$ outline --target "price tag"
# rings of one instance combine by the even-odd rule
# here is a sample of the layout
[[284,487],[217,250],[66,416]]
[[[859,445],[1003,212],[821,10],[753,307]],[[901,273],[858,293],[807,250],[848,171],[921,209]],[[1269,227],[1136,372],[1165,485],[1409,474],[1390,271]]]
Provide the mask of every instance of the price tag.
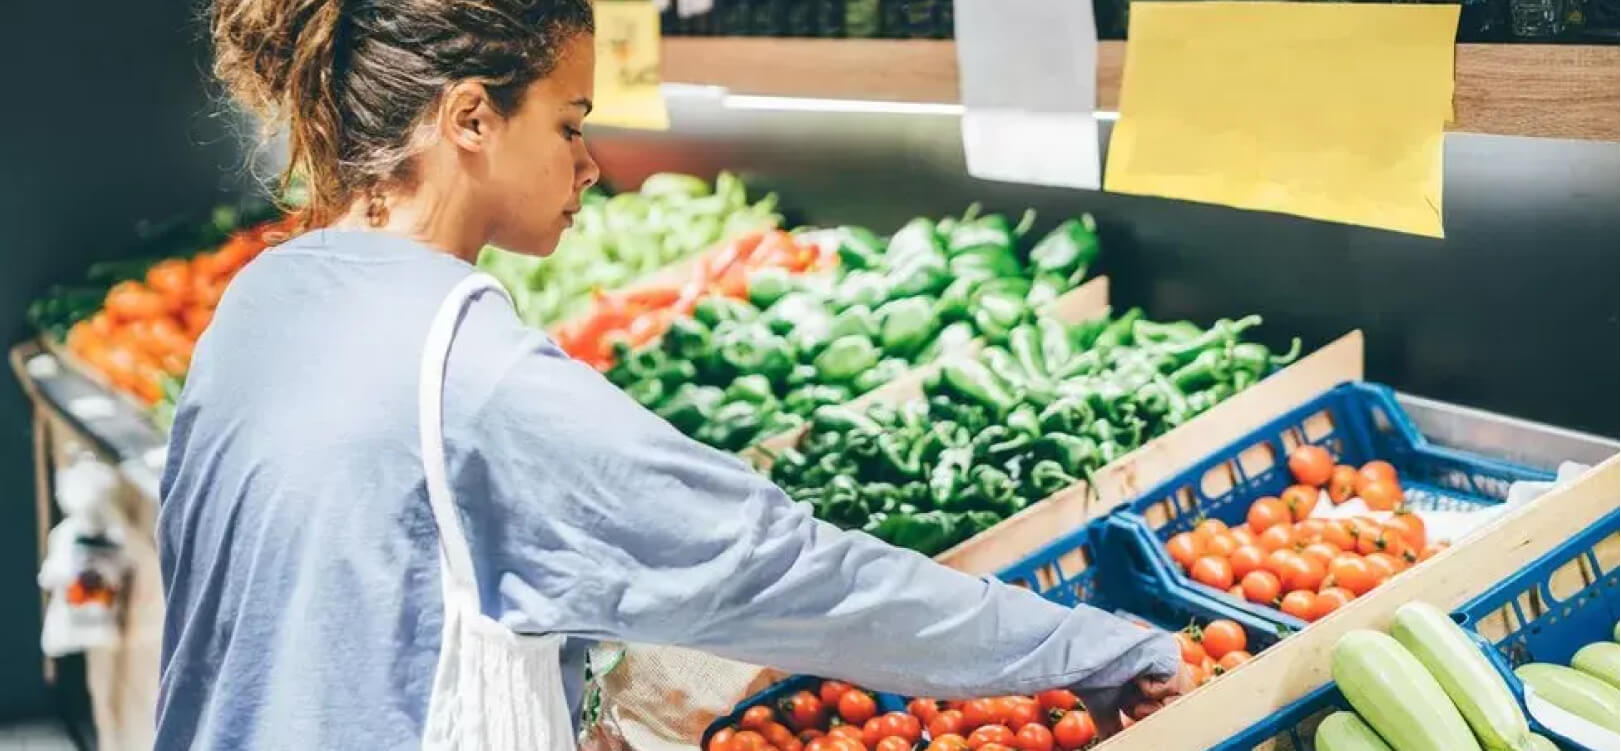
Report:
[[669,126],[668,115],[660,89],[661,37],[659,11],[652,0],[599,0],[594,4],[596,53],[594,110],[591,119],[592,124],[651,130],[666,130]]
[[1459,5],[1271,2],[1133,2],[1121,95],[1121,116],[1112,133],[1105,186],[1107,190],[1220,204],[1441,237],[1443,130],[1452,113],[1454,41]]
[[1066,0],[955,0],[954,17],[963,119],[962,134],[968,173],[981,179],[1094,189],[1099,186],[1099,150],[1095,106],[1097,41],[1091,3]]

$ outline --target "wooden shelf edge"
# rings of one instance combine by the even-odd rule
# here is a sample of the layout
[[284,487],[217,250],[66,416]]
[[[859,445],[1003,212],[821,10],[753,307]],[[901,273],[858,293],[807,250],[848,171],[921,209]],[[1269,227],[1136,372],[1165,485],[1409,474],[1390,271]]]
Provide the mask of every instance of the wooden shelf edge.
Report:
[[[954,42],[945,40],[812,39],[751,37],[670,37],[663,40],[663,74],[665,81],[720,86],[739,94],[955,104],[959,98]],[[1504,44],[1462,44],[1457,47],[1454,102],[1456,119],[1448,130],[1500,135],[1617,141],[1621,126],[1621,48],[1612,46]],[[1117,110],[1126,42],[1103,41],[1098,52],[1098,109]]]

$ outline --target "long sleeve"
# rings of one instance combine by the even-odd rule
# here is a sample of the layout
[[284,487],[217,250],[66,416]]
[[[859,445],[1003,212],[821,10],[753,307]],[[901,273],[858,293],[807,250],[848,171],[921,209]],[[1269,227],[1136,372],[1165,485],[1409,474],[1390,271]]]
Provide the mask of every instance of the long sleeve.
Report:
[[1140,675],[1168,676],[1179,664],[1173,640],[1089,607],[1067,609],[1021,589],[960,573],[867,536],[827,526],[738,459],[686,438],[586,367],[559,353],[545,338],[531,333],[513,351],[490,396],[454,438],[469,446],[452,466],[459,502],[472,542],[485,606],[518,630],[683,646],[785,670],[839,677],[879,690],[947,697],[1029,692],[1063,685],[1085,690],[1116,686]]

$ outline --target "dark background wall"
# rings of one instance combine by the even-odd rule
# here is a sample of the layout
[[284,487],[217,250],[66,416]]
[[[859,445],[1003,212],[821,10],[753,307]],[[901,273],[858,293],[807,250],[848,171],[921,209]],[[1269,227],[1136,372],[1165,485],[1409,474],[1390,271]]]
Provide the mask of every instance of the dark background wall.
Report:
[[[889,230],[915,214],[956,213],[973,200],[1009,213],[1035,206],[1047,225],[1081,210],[1097,214],[1107,242],[1104,265],[1120,303],[1145,305],[1155,316],[1209,318],[1252,312],[1265,314],[1275,344],[1298,332],[1314,347],[1355,326],[1368,330],[1370,375],[1404,390],[1614,436],[1617,432],[1618,362],[1617,145],[1465,136],[1447,140],[1446,241],[1198,205],[1085,192],[990,184],[965,177],[954,116],[805,113],[724,110],[713,100],[674,99],[675,130],[662,135],[595,130],[592,138],[610,181],[633,186],[648,172],[667,168],[709,175],[724,167],[740,170],[759,188],[780,190],[794,219],[813,222],[854,222]],[[0,274],[0,323],[9,342],[29,335],[22,313],[28,301],[52,283],[72,282],[91,261],[128,255],[143,226],[199,213],[247,188],[237,128],[221,118],[205,87],[206,55],[188,0],[139,2],[6,3],[0,28],[0,66],[13,73],[0,141],[0,213],[7,273]],[[45,712],[52,701],[40,680],[28,406],[14,383],[0,390],[0,476],[9,484],[0,502],[0,602],[9,603],[0,626],[0,720]]]
[[[243,184],[238,140],[223,119],[212,117],[213,104],[201,85],[207,58],[189,0],[144,0],[140,2],[0,2],[0,67],[9,74],[0,128],[0,226],[4,228],[0,285],[0,328],[9,344],[29,335],[23,315],[27,303],[50,284],[75,282],[90,262],[130,254],[141,227],[184,214],[196,214],[235,194]],[[6,616],[0,619],[0,720],[46,712],[52,700],[40,679],[38,591],[33,583],[36,561],[29,407],[8,369],[0,395],[0,533],[0,599]]]

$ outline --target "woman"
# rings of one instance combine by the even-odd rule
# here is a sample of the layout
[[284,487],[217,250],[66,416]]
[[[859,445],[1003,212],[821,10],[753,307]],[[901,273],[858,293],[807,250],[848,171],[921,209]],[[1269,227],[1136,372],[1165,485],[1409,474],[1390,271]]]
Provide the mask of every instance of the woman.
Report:
[[289,133],[292,172],[308,182],[311,231],[262,256],[235,279],[197,351],[172,431],[159,531],[167,603],[157,741],[162,749],[572,748],[585,646],[604,639],[688,646],[728,657],[910,693],[962,697],[1075,687],[1109,729],[1121,705],[1141,716],[1184,685],[1173,640],[1091,609],[1066,610],[1019,589],[958,574],[911,553],[822,524],[738,460],[690,441],[519,322],[503,294],[469,263],[486,243],[541,256],[553,250],[598,172],[580,135],[593,95],[592,11],[586,0],[216,0],[212,15],[217,74],[239,102]]

